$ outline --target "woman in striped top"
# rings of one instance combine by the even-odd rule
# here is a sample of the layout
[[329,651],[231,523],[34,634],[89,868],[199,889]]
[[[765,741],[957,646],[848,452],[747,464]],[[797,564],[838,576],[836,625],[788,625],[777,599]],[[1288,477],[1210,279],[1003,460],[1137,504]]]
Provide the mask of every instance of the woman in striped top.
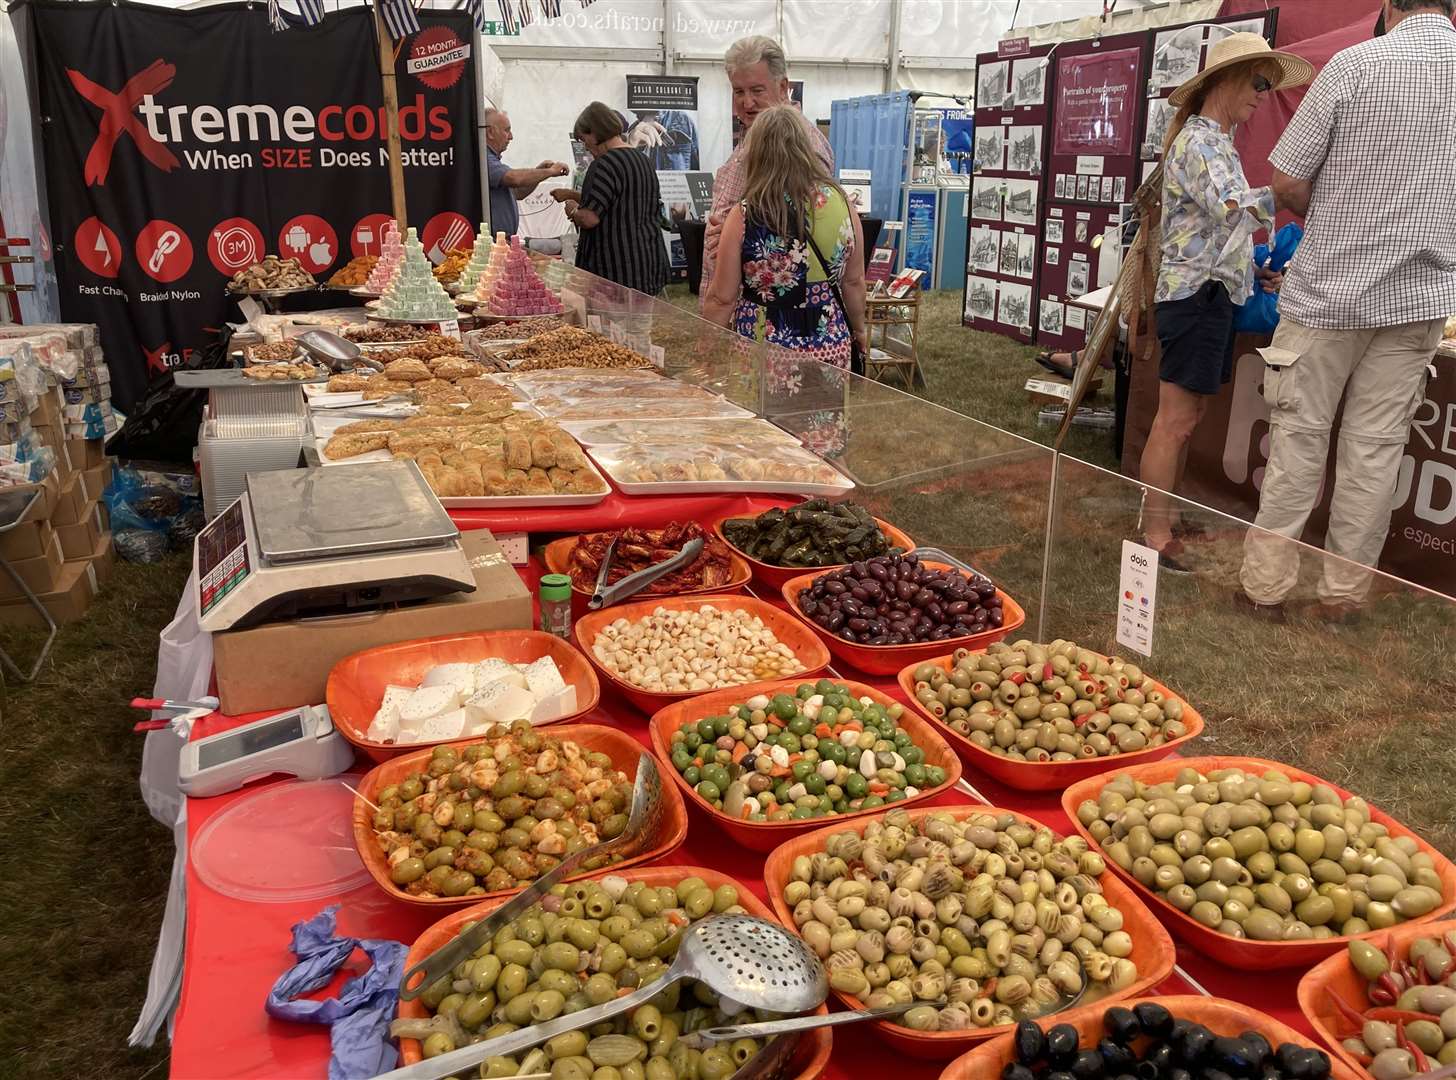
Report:
[[658,294],[667,282],[668,262],[659,222],[661,197],[657,177],[647,156],[627,145],[623,138],[624,126],[620,115],[602,102],[592,102],[578,117],[573,131],[595,159],[586,171],[581,191],[557,190],[552,195],[566,205],[567,216],[580,231],[576,263],[582,270],[650,295]]

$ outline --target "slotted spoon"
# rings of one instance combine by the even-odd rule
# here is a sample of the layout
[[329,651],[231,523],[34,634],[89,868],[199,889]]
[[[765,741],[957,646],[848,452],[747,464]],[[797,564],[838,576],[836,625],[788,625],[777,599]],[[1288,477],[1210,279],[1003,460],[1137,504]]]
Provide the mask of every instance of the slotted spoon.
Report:
[[499,929],[526,912],[554,886],[586,861],[596,856],[619,854],[626,860],[654,846],[661,823],[662,784],[653,756],[644,752],[639,758],[627,825],[620,835],[564,857],[560,863],[462,934],[406,971],[401,979],[400,996],[402,1000],[413,1000],[435,981],[472,956],[478,948],[491,940]]
[[900,1015],[922,1005],[938,1005],[944,1002],[913,1000],[865,1010],[795,1017],[768,1021],[703,1028],[680,1036],[679,1040],[692,1049],[703,1050],[718,1042],[742,1039],[756,1039],[815,1029],[889,1018]]
[[587,1028],[642,1005],[675,983],[689,978],[702,983],[716,994],[744,1007],[788,1014],[804,1013],[817,1008],[828,995],[827,976],[817,957],[800,938],[774,923],[746,915],[724,915],[703,919],[684,931],[676,956],[662,977],[617,999],[449,1052],[382,1075],[383,1080],[435,1080],[473,1069],[489,1057],[510,1055],[565,1033]]

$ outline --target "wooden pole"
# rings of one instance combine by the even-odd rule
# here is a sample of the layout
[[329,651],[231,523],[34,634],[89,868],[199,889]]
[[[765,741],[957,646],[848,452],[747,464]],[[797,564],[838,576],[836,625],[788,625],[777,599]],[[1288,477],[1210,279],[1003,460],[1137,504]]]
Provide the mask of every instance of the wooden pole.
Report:
[[380,3],[376,0],[373,10],[378,42],[380,71],[387,128],[387,146],[389,158],[389,174],[393,214],[402,232],[407,226],[407,211],[402,159],[394,50],[381,10]]

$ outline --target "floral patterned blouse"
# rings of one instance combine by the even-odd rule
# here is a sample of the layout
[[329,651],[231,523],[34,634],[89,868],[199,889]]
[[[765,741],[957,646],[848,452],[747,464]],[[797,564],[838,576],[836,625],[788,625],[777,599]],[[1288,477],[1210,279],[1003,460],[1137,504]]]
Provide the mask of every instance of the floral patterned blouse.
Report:
[[842,279],[847,258],[855,252],[850,208],[838,190],[824,185],[816,193],[809,217],[813,239],[830,264],[822,267],[806,240],[780,236],[753,220],[746,206],[742,254],[742,294],[735,316],[735,328],[743,337],[758,338],[791,350],[812,353],[814,359],[846,368],[850,365],[851,333],[829,282],[831,274],[836,284]]
[[1243,305],[1253,286],[1252,248],[1254,235],[1261,226],[1272,230],[1275,209],[1272,191],[1269,187],[1249,188],[1233,140],[1216,122],[1194,114],[1173,142],[1164,164],[1162,259],[1155,297],[1157,303],[1188,298],[1211,279],[1223,283],[1235,305]]

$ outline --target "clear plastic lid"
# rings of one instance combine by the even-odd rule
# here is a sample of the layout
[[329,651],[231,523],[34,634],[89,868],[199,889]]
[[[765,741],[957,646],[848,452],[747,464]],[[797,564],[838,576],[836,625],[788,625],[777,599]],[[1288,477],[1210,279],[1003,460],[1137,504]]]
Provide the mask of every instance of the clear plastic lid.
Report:
[[241,798],[205,823],[190,846],[189,858],[202,881],[217,892],[237,899],[259,902],[293,902],[343,894],[372,881],[355,848],[352,833],[353,794],[344,784],[358,788],[360,776],[346,774],[321,780],[293,781],[273,784]]

